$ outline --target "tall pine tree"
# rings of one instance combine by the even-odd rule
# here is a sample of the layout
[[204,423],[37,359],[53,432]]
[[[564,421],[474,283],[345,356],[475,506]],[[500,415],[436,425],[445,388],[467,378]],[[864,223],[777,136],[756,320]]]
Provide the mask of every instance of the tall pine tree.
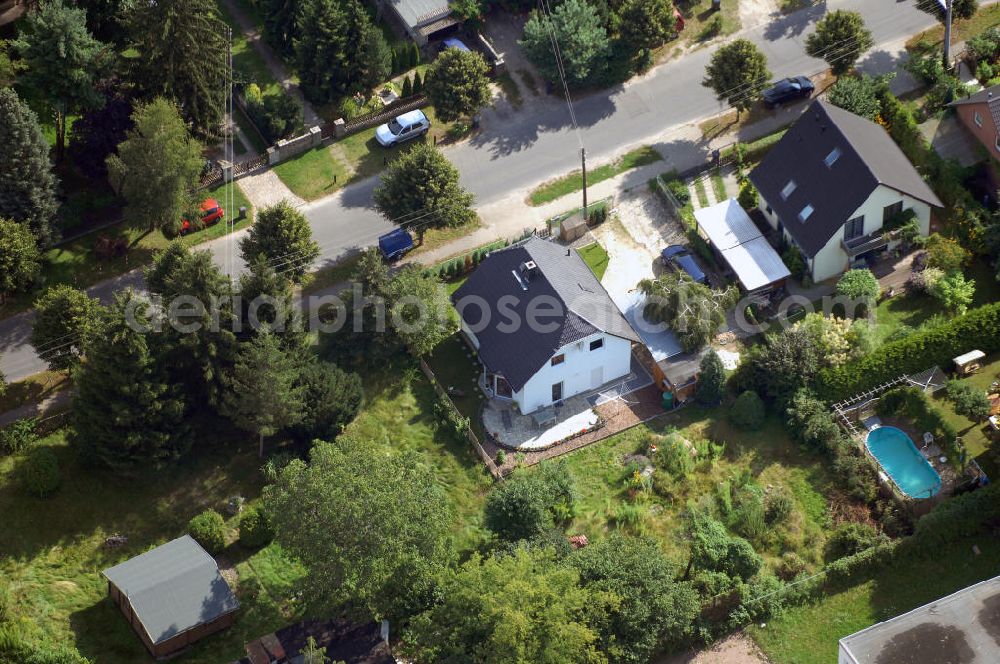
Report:
[[183,116],[201,136],[213,136],[217,134],[223,114],[227,27],[220,17],[214,0],[155,0],[147,3],[140,3],[132,18],[133,39],[138,52],[138,78],[151,96],[161,95],[175,100]]
[[3,153],[3,165],[0,169],[0,218],[5,218],[28,225],[39,247],[46,247],[53,238],[51,223],[57,210],[56,191],[56,181],[49,156],[49,147],[39,126],[37,117],[11,88],[0,88],[0,143]]
[[294,304],[291,281],[274,270],[263,256],[258,256],[251,264],[248,272],[241,275],[239,281],[241,331],[239,335],[240,341],[249,341],[261,327],[266,326],[279,338],[284,349],[290,351],[301,350],[305,341],[305,334],[300,314]]
[[220,410],[240,428],[259,436],[259,456],[263,456],[264,438],[301,421],[303,408],[303,387],[297,383],[298,367],[295,358],[283,350],[278,339],[265,330],[260,330],[252,340],[241,347],[235,364],[225,377],[226,388],[223,397]]
[[136,322],[143,326],[148,324],[146,306],[130,291],[118,296],[112,306],[100,312],[95,326],[97,331],[89,336],[85,351],[86,359],[74,376],[76,391],[73,403],[73,426],[72,440],[87,461],[121,474],[130,474],[145,465],[160,466],[178,458],[189,449],[191,440],[185,421],[185,402],[179,385],[171,384],[165,369],[165,362],[152,335],[137,329]]
[[[192,405],[205,403],[218,404],[222,387],[222,373],[232,362],[236,351],[230,281],[215,264],[209,251],[191,252],[177,241],[154,259],[153,263],[146,271],[146,282],[150,291],[160,296],[168,318],[158,339],[168,359],[171,375],[177,383],[183,384]],[[202,308],[177,307],[181,297],[200,304]]]
[[264,10],[264,20],[263,37],[273,48],[286,57],[293,55],[293,42],[297,35],[296,18],[300,4],[299,0],[263,0]]

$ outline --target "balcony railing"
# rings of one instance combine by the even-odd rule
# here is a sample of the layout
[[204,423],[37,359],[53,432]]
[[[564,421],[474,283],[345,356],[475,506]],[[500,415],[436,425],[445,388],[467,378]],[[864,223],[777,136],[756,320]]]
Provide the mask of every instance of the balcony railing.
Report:
[[871,251],[887,246],[890,240],[890,234],[882,232],[877,232],[872,234],[849,240],[842,240],[842,245],[846,253],[852,258]]

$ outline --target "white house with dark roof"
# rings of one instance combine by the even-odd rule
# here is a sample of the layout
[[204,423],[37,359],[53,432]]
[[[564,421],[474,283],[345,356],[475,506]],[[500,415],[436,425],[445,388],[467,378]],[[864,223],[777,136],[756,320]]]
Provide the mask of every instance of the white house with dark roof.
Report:
[[460,315],[462,331],[483,364],[483,383],[490,396],[515,402],[524,415],[581,393],[587,392],[631,374],[631,345],[640,339],[587,265],[576,251],[533,236],[523,243],[490,254],[451,297]]
[[760,193],[760,208],[770,225],[801,251],[807,263],[807,272],[815,282],[839,276],[854,260],[886,249],[890,241],[883,229],[884,224],[907,209],[914,211],[922,235],[929,232],[931,209],[943,207],[941,202],[882,126],[823,101],[817,101],[812,105],[750,174],[750,179]]

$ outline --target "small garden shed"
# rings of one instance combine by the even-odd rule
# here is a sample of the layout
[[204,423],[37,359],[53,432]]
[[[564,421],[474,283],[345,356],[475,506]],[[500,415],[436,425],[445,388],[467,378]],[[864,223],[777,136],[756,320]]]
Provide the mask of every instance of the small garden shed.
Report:
[[103,575],[108,579],[108,595],[117,604],[149,651],[155,658],[164,658],[213,633],[232,625],[239,603],[226,581],[222,577],[215,561],[191,536],[185,535],[104,571]]

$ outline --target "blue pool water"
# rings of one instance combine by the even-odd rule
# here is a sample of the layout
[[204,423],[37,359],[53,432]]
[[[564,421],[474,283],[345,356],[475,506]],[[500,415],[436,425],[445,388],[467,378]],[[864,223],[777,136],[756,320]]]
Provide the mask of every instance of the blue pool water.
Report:
[[938,473],[922,455],[906,433],[896,427],[885,426],[869,431],[865,445],[885,471],[902,491],[912,498],[928,498],[937,494],[941,487],[941,479]]

